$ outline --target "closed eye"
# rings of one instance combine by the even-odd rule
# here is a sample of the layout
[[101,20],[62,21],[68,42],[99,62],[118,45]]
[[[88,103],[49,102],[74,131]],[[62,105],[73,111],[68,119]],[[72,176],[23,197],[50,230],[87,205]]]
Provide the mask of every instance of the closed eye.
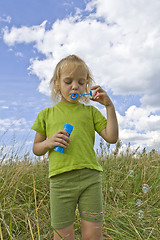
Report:
[[65,84],[69,84],[68,85],[72,83],[70,82],[65,82]]
[[79,82],[80,85],[84,85],[84,82]]

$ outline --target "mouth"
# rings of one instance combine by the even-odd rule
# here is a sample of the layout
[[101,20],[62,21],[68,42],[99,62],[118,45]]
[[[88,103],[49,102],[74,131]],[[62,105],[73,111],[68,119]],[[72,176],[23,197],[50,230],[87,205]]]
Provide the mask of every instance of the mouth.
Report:
[[70,95],[71,99],[75,100],[73,99],[75,99],[79,96],[78,95],[77,93],[73,93]]

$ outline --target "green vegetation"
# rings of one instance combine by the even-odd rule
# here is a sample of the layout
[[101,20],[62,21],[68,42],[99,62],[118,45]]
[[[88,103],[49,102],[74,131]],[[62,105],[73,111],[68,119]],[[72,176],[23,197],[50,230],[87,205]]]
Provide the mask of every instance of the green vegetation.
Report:
[[[145,149],[140,153],[137,151],[131,153],[130,144],[125,152],[119,153],[121,142],[117,143],[115,152],[110,152],[110,145],[106,145],[101,140],[100,149],[97,153],[98,158],[104,169],[103,176],[104,214],[103,229],[104,239],[123,240],[144,239],[142,240],[160,239],[160,154],[153,150],[147,154]],[[12,156],[10,159],[6,160],[4,151],[1,147],[0,174],[0,240],[14,239],[17,240],[35,239],[48,240],[53,239],[53,230],[50,224],[49,193],[48,162],[46,158],[37,158],[36,162],[27,155],[20,160],[16,159]],[[75,226],[75,239],[80,240],[80,219],[77,211]]]

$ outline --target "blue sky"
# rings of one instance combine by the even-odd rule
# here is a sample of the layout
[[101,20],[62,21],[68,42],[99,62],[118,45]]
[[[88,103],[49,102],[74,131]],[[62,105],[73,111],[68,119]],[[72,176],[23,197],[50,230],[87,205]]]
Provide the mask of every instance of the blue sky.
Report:
[[[31,150],[34,134],[30,128],[38,112],[44,108],[53,105],[50,99],[48,83],[53,73],[56,63],[63,57],[69,54],[76,54],[83,58],[89,66],[93,74],[95,82],[103,86],[110,96],[116,107],[120,130],[120,138],[122,142],[122,148],[125,149],[129,141],[132,145],[132,149],[145,147],[149,149],[155,148],[159,151],[160,141],[160,66],[160,21],[159,16],[160,8],[160,4],[158,0],[141,0],[136,2],[112,0],[79,0],[75,1],[63,0],[56,1],[52,0],[41,1],[37,0],[19,1],[0,0],[0,7],[0,108],[0,146],[6,145],[7,152],[13,144],[20,149],[24,148],[27,152]],[[101,105],[96,105],[102,112],[105,116],[105,110]]]

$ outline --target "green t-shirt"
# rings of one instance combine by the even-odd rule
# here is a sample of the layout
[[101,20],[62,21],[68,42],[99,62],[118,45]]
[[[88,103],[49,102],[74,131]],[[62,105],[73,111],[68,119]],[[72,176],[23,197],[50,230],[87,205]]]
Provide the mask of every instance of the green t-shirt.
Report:
[[31,128],[37,132],[49,138],[58,131],[62,129],[65,123],[73,125],[73,130],[70,136],[71,141],[67,147],[64,151],[64,153],[60,153],[53,150],[49,151],[49,177],[65,172],[77,169],[89,168],[90,169],[95,169],[102,172],[102,166],[98,163],[94,149],[95,132],[100,133],[106,126],[107,121],[105,117],[101,113],[98,109],[90,105],[86,105],[79,103],[72,103],[60,102],[52,107],[44,109],[39,113],[36,120]]

